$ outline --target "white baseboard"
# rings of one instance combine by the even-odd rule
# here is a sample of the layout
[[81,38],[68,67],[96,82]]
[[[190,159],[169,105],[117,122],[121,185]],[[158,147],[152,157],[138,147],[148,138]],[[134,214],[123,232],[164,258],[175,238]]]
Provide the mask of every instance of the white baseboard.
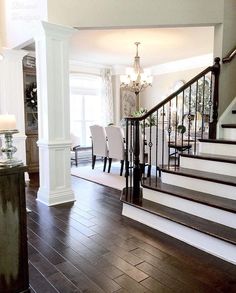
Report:
[[38,201],[48,206],[52,206],[65,203],[73,202],[75,201],[75,197],[73,191],[70,189],[65,189],[61,191],[55,191],[51,192],[46,190],[42,188],[39,188],[37,195],[37,201]]

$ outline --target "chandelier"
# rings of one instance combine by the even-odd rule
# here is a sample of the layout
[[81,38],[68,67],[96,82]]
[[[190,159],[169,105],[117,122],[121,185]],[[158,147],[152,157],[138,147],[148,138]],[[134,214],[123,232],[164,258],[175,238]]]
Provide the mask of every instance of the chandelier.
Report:
[[134,65],[132,69],[131,70],[127,70],[127,74],[125,75],[121,75],[120,78],[121,84],[120,86],[129,90],[133,92],[138,96],[140,92],[141,92],[146,88],[152,84],[152,76],[145,74],[141,66],[140,65],[140,58],[138,55],[138,47],[140,44],[140,42],[135,42],[136,48],[136,55],[134,59]]

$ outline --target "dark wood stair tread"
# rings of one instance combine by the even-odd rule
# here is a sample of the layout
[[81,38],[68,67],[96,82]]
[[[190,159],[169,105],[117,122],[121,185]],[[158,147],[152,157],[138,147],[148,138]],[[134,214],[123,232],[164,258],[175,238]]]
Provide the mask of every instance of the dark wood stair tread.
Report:
[[229,163],[235,164],[236,162],[236,157],[232,156],[227,156],[207,154],[205,154],[201,153],[196,155],[192,154],[180,154],[180,156],[184,157],[188,157],[193,158],[205,160],[216,161],[220,162]]
[[220,139],[199,139],[199,142],[211,143],[226,144],[235,144],[236,146],[236,140]]
[[164,167],[160,170],[163,172],[165,172],[193,178],[205,180],[217,183],[229,185],[236,186],[236,177],[232,176],[223,175],[215,173],[208,172],[191,169],[187,168],[175,167]]
[[142,187],[158,191],[164,193],[168,194],[185,199],[210,206],[216,208],[228,211],[234,213],[236,213],[236,201],[234,200],[205,193],[176,186],[164,183],[161,182],[161,180],[157,180],[154,178],[147,178],[142,180]]
[[193,229],[204,233],[236,245],[236,229],[205,219],[201,218],[197,216],[186,213],[173,208],[168,207],[148,200],[143,199],[142,203],[135,203],[131,200],[127,200],[124,191],[123,192],[121,200],[125,203],[129,204],[138,208],[164,218],[183,225]]
[[236,128],[236,124],[230,123],[232,124],[222,124],[221,127],[224,128]]

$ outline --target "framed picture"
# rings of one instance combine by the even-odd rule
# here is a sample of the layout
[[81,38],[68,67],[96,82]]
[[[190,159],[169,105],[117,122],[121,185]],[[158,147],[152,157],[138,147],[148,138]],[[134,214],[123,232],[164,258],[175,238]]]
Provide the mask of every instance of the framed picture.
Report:
[[128,90],[124,88],[121,88],[120,91],[120,95],[121,119],[125,117],[131,116],[136,110],[137,106],[136,96],[135,93]]

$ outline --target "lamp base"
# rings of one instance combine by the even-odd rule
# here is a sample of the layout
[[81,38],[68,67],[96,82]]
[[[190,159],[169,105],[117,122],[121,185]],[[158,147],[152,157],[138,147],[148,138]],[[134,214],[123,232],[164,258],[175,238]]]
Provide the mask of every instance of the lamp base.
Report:
[[0,158],[0,167],[6,167],[10,168],[12,167],[19,166],[23,165],[23,162],[22,161],[15,158],[10,159],[6,159],[2,158],[1,160]]

